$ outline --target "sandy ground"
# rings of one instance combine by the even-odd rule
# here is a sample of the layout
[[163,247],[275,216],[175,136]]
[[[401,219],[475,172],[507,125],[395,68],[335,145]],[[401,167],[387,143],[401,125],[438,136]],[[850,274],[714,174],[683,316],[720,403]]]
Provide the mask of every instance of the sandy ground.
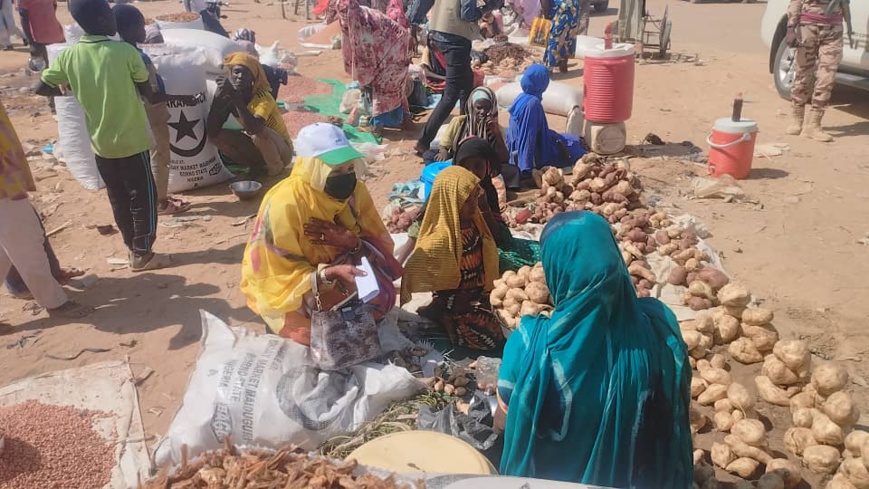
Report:
[[[715,119],[728,116],[734,94],[745,93],[744,115],[759,121],[759,143],[787,143],[791,148],[781,157],[755,159],[753,175],[741,184],[754,205],[689,199],[692,178],[706,169],[675,159],[654,158],[662,153],[678,156],[680,145],[646,149],[648,158],[634,163],[647,187],[647,197],[677,212],[697,215],[712,232],[711,243],[722,253],[727,271],[776,311],[776,325],[785,337],[808,337],[820,357],[844,360],[851,371],[862,406],[869,406],[866,319],[869,315],[865,277],[869,275],[868,247],[857,242],[869,232],[869,154],[867,150],[869,99],[865,93],[839,88],[825,123],[838,140],[829,146],[784,135],[786,103],[776,95],[767,67],[768,53],[758,34],[764,4],[696,4],[673,2],[669,12],[674,21],[673,50],[680,55],[672,62],[646,62],[637,67],[633,117],[628,124],[629,142],[638,145],[650,131],[671,143],[690,141],[705,149],[705,140]],[[0,338],[0,345],[9,345],[0,356],[0,385],[25,376],[128,356],[136,373],[150,367],[154,372],[138,389],[147,433],[158,436],[164,432],[181,401],[188,376],[197,356],[200,331],[198,310],[205,309],[233,324],[263,329],[238,292],[242,251],[249,228],[243,218],[256,212],[257,202],[238,203],[222,184],[187,196],[194,206],[187,215],[203,217],[183,228],[160,227],[157,251],[173,254],[174,268],[137,275],[110,265],[106,259],[125,256],[120,236],[100,236],[92,225],[113,223],[105,193],[85,191],[65,172],[34,162],[39,189],[31,199],[44,214],[48,230],[70,223],[50,239],[63,264],[89,270],[90,278],[71,297],[100,308],[83,323],[67,324],[24,309],[27,303],[0,296],[0,317],[15,328]],[[19,92],[18,88],[33,81],[20,72],[28,56],[19,48],[17,52],[0,54],[3,100],[21,137],[37,148],[56,137],[56,125],[42,101]],[[226,28],[254,27],[262,45],[277,39],[290,50],[297,47],[296,33],[305,20],[281,20],[280,4],[241,0],[224,9]],[[421,164],[409,154],[415,133],[387,133],[390,157],[374,166],[368,184],[380,205],[392,183],[419,176]],[[319,56],[301,58],[299,71],[306,76],[349,78],[341,71],[340,52],[326,52]],[[175,2],[138,3],[147,16],[181,10]],[[71,355],[84,348],[109,348],[110,353],[85,353],[71,362],[44,358],[44,354]],[[602,34],[605,21],[614,19],[614,8],[605,15],[592,17],[592,34]],[[562,80],[581,87],[581,61]],[[652,14],[661,15],[665,2],[653,0],[647,5]],[[64,3],[60,6],[63,21],[70,19]],[[564,121],[553,117],[552,124],[560,128]]]

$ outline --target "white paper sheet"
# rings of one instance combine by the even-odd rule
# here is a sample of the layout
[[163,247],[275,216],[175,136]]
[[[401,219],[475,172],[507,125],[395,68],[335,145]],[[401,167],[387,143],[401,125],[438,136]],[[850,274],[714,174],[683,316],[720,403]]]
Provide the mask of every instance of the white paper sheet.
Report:
[[357,288],[358,296],[361,301],[366,303],[374,299],[379,294],[380,290],[377,281],[370,263],[366,257],[361,257],[361,263],[358,268],[367,274],[364,276],[357,276],[355,280]]

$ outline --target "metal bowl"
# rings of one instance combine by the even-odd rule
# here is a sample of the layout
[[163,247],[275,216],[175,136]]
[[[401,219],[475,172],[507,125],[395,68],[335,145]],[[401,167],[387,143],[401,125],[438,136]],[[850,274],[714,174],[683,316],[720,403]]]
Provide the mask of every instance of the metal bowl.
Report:
[[248,200],[252,199],[258,195],[262,189],[262,184],[256,181],[246,180],[231,183],[229,187],[233,194],[240,200]]

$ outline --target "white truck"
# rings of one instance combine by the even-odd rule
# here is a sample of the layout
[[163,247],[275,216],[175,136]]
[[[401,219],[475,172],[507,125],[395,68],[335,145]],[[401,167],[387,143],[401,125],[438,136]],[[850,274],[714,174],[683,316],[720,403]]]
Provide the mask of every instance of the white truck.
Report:
[[[769,70],[773,76],[777,92],[784,98],[789,99],[795,71],[795,62],[794,49],[788,47],[784,41],[787,23],[787,8],[790,0],[768,0],[761,26],[761,35],[764,42],[770,49]],[[837,83],[869,90],[869,31],[869,0],[852,0],[850,4],[853,45],[849,46],[848,36],[845,33],[843,58],[837,74]]]

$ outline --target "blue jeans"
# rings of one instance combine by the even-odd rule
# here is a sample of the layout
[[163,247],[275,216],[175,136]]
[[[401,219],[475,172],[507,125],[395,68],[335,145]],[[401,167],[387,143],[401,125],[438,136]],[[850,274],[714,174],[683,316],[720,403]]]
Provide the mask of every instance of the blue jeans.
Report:
[[[29,294],[30,292],[14,265],[13,264],[5,279],[5,285],[10,294],[14,296],[20,296]],[[57,280],[61,275],[61,268],[58,260],[52,249],[47,236],[44,242],[44,248],[49,262],[51,273]],[[40,218],[40,224],[44,235],[45,231]],[[38,213],[36,218],[39,219]],[[33,213],[36,213],[35,208]]]

